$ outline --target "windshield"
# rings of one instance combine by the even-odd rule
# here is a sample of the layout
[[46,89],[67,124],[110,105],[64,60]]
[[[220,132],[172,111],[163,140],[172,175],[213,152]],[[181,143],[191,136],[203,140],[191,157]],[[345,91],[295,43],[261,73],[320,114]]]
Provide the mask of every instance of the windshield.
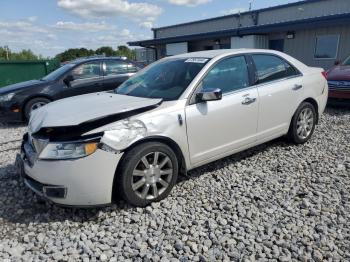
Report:
[[70,63],[72,64],[67,64],[59,68],[47,75],[43,78],[41,79],[44,80],[51,81],[55,80],[68,71],[74,66],[76,65],[74,64]]
[[125,82],[116,89],[114,93],[139,97],[152,98],[161,98],[165,100],[174,100],[178,99],[188,86],[209,60],[206,58],[177,58],[172,59],[167,59],[151,65],[146,68]]
[[350,55],[343,63],[343,65],[350,66]]

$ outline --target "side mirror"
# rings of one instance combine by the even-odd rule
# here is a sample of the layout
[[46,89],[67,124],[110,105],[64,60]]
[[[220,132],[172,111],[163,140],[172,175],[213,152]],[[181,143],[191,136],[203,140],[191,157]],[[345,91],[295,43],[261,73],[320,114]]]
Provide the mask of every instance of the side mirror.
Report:
[[221,89],[217,88],[215,89],[207,89],[203,90],[196,94],[196,97],[197,101],[201,102],[210,101],[221,100],[222,98],[222,93]]
[[341,61],[340,60],[336,60],[334,63],[335,66],[336,64],[336,66],[341,64]]
[[73,75],[68,75],[64,78],[63,82],[68,86],[70,86],[70,82],[74,81],[74,79]]

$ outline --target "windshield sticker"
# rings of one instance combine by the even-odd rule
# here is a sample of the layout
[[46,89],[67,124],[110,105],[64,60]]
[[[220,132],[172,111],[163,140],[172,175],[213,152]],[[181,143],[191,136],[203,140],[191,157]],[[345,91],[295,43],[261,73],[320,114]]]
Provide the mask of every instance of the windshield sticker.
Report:
[[204,58],[190,58],[186,60],[185,63],[205,63],[210,59]]

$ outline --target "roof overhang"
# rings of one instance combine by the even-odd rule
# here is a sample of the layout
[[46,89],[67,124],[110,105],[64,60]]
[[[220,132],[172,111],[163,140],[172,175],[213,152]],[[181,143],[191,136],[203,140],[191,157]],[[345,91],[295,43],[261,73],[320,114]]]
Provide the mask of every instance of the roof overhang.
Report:
[[170,43],[174,43],[207,39],[224,37],[241,36],[255,34],[264,34],[276,32],[289,31],[301,29],[310,29],[314,28],[338,25],[344,24],[350,22],[350,13],[346,13],[344,14],[339,14],[305,19],[261,25],[248,27],[244,27],[232,29],[210,32],[195,34],[163,38],[159,38],[147,40],[128,42],[129,46],[135,46],[150,47],[158,45]]

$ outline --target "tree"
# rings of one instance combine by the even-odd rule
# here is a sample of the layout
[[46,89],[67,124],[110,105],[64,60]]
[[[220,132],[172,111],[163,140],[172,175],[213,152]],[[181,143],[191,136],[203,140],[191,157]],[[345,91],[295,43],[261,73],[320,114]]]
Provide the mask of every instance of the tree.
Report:
[[103,46],[99,48],[95,50],[94,50],[83,48],[77,48],[69,49],[61,53],[56,55],[56,57],[59,61],[64,62],[73,60],[82,57],[92,56],[95,55],[116,56],[121,56],[126,57],[130,59],[135,59],[136,56],[135,51],[126,46],[118,46],[116,51],[111,47],[107,46]]
[[116,53],[113,49],[112,47],[104,46],[105,47],[101,47],[97,49],[96,49],[95,53],[99,55],[111,56],[115,56],[116,54]]
[[44,58],[40,55],[37,55],[33,53],[30,49],[26,49],[22,50],[19,52],[14,52],[10,50],[7,46],[3,46],[5,47],[0,47],[0,60],[7,60],[11,61],[18,60],[39,60]]

